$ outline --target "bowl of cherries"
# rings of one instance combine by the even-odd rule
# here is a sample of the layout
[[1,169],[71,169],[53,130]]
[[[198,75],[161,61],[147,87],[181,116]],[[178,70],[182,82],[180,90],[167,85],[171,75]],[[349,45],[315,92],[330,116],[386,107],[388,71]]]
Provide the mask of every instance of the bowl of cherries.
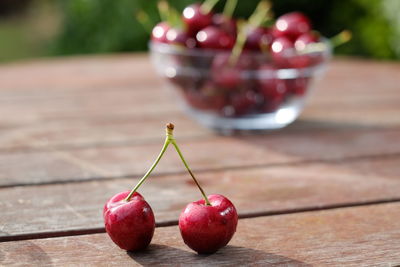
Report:
[[202,3],[197,3],[187,6],[181,14],[163,1],[159,1],[159,9],[162,21],[153,28],[149,45],[151,58],[158,74],[165,78],[178,94],[185,111],[205,126],[219,130],[254,130],[282,128],[291,123],[299,116],[312,90],[314,79],[321,77],[331,56],[332,47],[348,38],[348,33],[344,32],[328,40],[312,29],[310,20],[301,12],[291,12],[274,19],[271,14],[271,4],[267,1],[261,1],[251,16],[247,20],[232,18],[237,0],[227,0],[223,13],[214,13],[213,9],[217,0],[207,0]]

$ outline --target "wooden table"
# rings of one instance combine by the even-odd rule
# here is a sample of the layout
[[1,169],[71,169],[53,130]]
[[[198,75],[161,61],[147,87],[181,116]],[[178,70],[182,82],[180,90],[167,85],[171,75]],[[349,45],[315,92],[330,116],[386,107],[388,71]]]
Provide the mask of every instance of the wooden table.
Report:
[[[176,106],[176,102],[155,75],[146,55],[120,55],[55,59],[0,65],[0,265],[145,265],[178,265],[193,264],[234,266],[279,264],[294,265],[349,265],[394,266],[400,263],[400,64],[336,58],[324,79],[317,83],[318,89],[299,120],[283,130],[237,136],[220,136],[202,127],[184,115]],[[227,247],[210,256],[198,256],[186,247],[180,237],[176,219],[185,204],[201,197],[175,153],[169,150],[153,175],[140,190],[154,209],[158,226],[150,248],[142,253],[126,253],[115,246],[103,231],[102,208],[106,200],[117,192],[130,189],[150,165],[159,151],[164,138],[164,124],[172,121],[176,126],[175,134],[188,161],[209,194],[218,193],[226,195],[235,203],[241,218],[235,236]]]

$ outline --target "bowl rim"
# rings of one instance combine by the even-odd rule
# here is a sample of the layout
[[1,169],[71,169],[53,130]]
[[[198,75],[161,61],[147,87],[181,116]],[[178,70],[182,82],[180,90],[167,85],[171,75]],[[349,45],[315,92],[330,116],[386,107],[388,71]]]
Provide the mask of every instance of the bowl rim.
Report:
[[[148,46],[151,52],[156,52],[166,54],[188,56],[208,56],[212,57],[218,54],[231,54],[232,50],[213,49],[193,48],[187,48],[180,45],[157,42],[150,40]],[[304,55],[316,55],[321,54],[332,55],[332,45],[329,39],[321,36],[321,42],[325,47],[325,49],[320,51],[315,51],[300,53],[295,48],[287,49],[285,51],[284,57],[288,57]],[[259,51],[255,51],[243,50],[242,55],[258,57],[265,57],[269,58],[272,56],[268,53],[266,53]]]

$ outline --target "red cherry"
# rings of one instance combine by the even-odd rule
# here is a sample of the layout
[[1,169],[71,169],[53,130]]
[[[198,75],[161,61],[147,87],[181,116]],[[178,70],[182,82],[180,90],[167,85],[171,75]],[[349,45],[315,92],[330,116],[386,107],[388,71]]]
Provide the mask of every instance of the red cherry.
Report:
[[289,54],[294,47],[293,43],[287,38],[285,37],[280,37],[275,39],[271,46],[271,54],[273,59],[276,66],[285,68],[290,67],[290,64],[289,59],[291,55],[287,55],[289,51]]
[[194,202],[188,204],[179,217],[179,226],[182,237],[186,245],[198,253],[212,253],[228,244],[235,233],[238,221],[237,211],[231,201],[227,198],[221,195],[210,195],[208,198],[212,206],[205,205],[205,201],[201,200]]
[[212,18],[212,25],[213,25],[221,29],[232,36],[236,36],[237,32],[237,24],[235,19],[225,16],[222,14],[215,14]]
[[183,11],[183,20],[185,23],[187,27],[188,32],[192,35],[193,35],[200,30],[208,26],[212,23],[212,14],[210,11],[208,14],[204,14],[201,10],[201,5],[197,3],[196,3],[186,7]]
[[314,32],[308,32],[299,36],[296,40],[294,45],[297,50],[301,50],[305,49],[308,44],[318,42],[319,40],[319,35]]
[[212,78],[216,85],[222,87],[226,89],[232,89],[236,88],[241,85],[241,81],[240,70],[237,65],[235,66],[231,66],[229,60],[230,54],[221,53],[215,55],[212,65],[211,70],[211,74]]
[[271,112],[276,110],[280,105],[283,101],[288,89],[285,81],[276,77],[275,74],[276,69],[269,65],[265,65],[260,67],[259,71],[260,71],[259,85],[260,91],[264,99],[263,111],[267,112]]
[[219,112],[227,105],[226,100],[225,94],[222,92],[218,92],[213,84],[209,83],[209,84],[199,90],[201,91],[195,90],[185,90],[184,96],[189,105],[195,108],[202,110],[209,110]]
[[224,31],[214,26],[208,26],[197,33],[196,38],[198,44],[201,48],[210,49],[231,49],[233,46],[235,41],[233,37]]
[[247,34],[247,38],[245,44],[245,49],[253,50],[256,51],[260,51],[265,48],[270,49],[271,44],[273,40],[272,30],[270,28],[260,27],[255,27],[257,28],[252,28],[249,30]]
[[289,92],[295,95],[301,96],[305,94],[308,88],[309,84],[309,78],[307,77],[298,77],[300,78],[292,79],[287,79],[285,82]]
[[167,43],[167,40],[166,35],[170,27],[167,22],[160,22],[153,28],[151,36],[152,41],[156,42]]
[[233,93],[230,100],[234,115],[238,116],[243,115],[250,113],[252,109],[254,109],[257,103],[257,96],[254,91],[250,90],[244,90],[244,91]]
[[194,48],[196,45],[196,40],[188,35],[186,32],[180,29],[176,28],[172,28],[167,31],[166,36],[167,41],[169,44],[180,45],[189,48]]
[[297,37],[304,33],[309,32],[311,28],[310,20],[303,14],[299,12],[292,12],[283,15],[278,18],[274,26],[274,35],[278,37],[285,36],[293,41],[295,41]]
[[126,202],[125,198],[130,194],[129,190],[115,195],[104,205],[103,214],[106,231],[114,242],[122,249],[130,251],[134,251],[141,250],[147,247],[152,239],[155,228],[155,220],[153,212],[149,205],[139,193],[134,193],[130,200]]
[[212,82],[206,82],[205,86],[199,91],[202,95],[202,99],[205,103],[206,109],[220,112],[227,104],[226,99],[226,95],[223,91],[219,90],[218,89]]
[[259,83],[260,87],[260,91],[264,97],[265,99],[278,98],[279,98],[285,95],[288,90],[286,85],[284,81],[280,79],[272,77],[270,78],[260,78]]
[[207,104],[203,99],[202,95],[198,91],[194,90],[184,90],[184,97],[187,102],[191,107],[202,110],[206,110],[207,108]]
[[[321,53],[317,52],[318,53],[311,53],[300,55],[297,56],[292,59],[292,63],[291,63],[294,68],[301,68],[306,67],[317,64],[323,61],[323,57]],[[298,37],[295,42],[295,48],[300,51],[306,49],[307,45],[318,42],[319,40],[319,36],[317,33],[313,32],[309,32],[304,34],[303,34]]]

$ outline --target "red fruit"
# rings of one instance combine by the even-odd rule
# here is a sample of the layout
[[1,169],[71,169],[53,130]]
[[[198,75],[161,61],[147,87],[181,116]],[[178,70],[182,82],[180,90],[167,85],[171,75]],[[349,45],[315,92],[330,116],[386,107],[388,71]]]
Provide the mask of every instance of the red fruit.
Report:
[[206,109],[215,111],[219,112],[227,105],[225,93],[217,88],[216,88],[214,84],[210,82],[207,82],[204,87],[199,91],[202,95],[202,99],[204,102],[205,107],[206,105]]
[[308,32],[299,36],[296,40],[294,45],[297,50],[301,50],[305,49],[308,44],[318,42],[319,40],[319,35],[314,32]]
[[208,26],[197,33],[196,38],[198,44],[201,48],[210,49],[232,49],[233,46],[235,42],[234,38],[230,35],[224,31],[220,29],[215,26]]
[[260,91],[264,99],[263,111],[267,112],[271,112],[276,110],[282,102],[288,90],[285,81],[276,77],[275,74],[276,69],[269,65],[265,65],[260,67],[259,71],[260,71],[259,85]]
[[241,83],[240,70],[237,66],[230,66],[229,60],[230,54],[224,54],[216,54],[213,61],[211,69],[211,75],[213,80],[216,85],[222,87],[226,89],[233,89],[238,87]]
[[308,88],[309,82],[309,78],[307,77],[298,77],[300,78],[293,79],[289,79],[285,81],[287,87],[289,92],[295,95],[301,96],[305,94]]
[[147,247],[152,239],[155,227],[155,220],[153,212],[149,205],[139,193],[135,193],[128,202],[125,199],[130,192],[126,191],[117,194],[106,203],[103,210],[103,214],[106,231],[114,242],[122,249],[130,251],[134,251],[141,250]]
[[284,37],[280,37],[275,39],[271,46],[271,54],[274,61],[275,65],[279,67],[286,68],[290,67],[289,57],[293,56],[293,52],[294,45],[293,44],[288,38]]
[[201,5],[197,3],[196,3],[186,7],[183,11],[183,20],[187,27],[188,32],[192,35],[193,35],[198,31],[208,26],[212,23],[212,13],[210,12],[206,14],[201,11]]
[[196,45],[196,40],[188,35],[186,32],[176,28],[172,28],[167,31],[166,36],[167,41],[169,44],[180,45],[189,48],[194,48]]
[[237,211],[231,201],[222,195],[209,195],[210,206],[205,205],[205,201],[201,200],[194,202],[188,204],[181,214],[179,220],[179,226],[182,237],[186,245],[198,253],[212,253],[228,244],[236,230],[238,219]]
[[237,24],[235,19],[225,16],[222,14],[215,14],[212,18],[212,25],[213,25],[221,29],[232,36],[236,36],[237,32]]
[[160,22],[153,28],[151,36],[152,41],[156,42],[167,43],[167,40],[166,35],[170,27],[167,22]]
[[[293,67],[297,68],[301,68],[306,67],[320,63],[323,59],[323,55],[319,52],[314,53],[310,52],[312,53],[302,54],[304,55],[299,55],[292,59],[292,63]],[[295,48],[300,51],[306,49],[307,45],[318,42],[319,40],[319,36],[317,33],[313,32],[309,32],[304,34],[303,34],[296,39],[295,44]]]
[[269,28],[262,27],[258,27],[256,28],[252,28],[248,31],[247,36],[247,38],[245,44],[245,49],[253,50],[256,51],[260,51],[264,49],[270,49],[273,39],[272,30]]
[[246,90],[232,94],[230,101],[232,106],[234,115],[238,116],[243,115],[250,113],[252,109],[254,109],[257,103],[257,95],[251,90]]
[[275,112],[281,105],[284,100],[284,98],[283,97],[280,97],[276,98],[265,100],[265,102],[262,108],[263,112],[267,112],[267,113],[271,112]]
[[197,90],[184,90],[184,96],[186,100],[190,106],[200,110],[209,110],[219,112],[225,107],[226,103],[226,99],[225,95],[221,92],[217,92],[216,88],[211,85],[207,85],[199,91]]
[[292,12],[283,15],[278,18],[274,26],[274,35],[278,37],[284,36],[294,41],[302,34],[310,31],[311,25],[309,19],[303,14],[299,12]]

